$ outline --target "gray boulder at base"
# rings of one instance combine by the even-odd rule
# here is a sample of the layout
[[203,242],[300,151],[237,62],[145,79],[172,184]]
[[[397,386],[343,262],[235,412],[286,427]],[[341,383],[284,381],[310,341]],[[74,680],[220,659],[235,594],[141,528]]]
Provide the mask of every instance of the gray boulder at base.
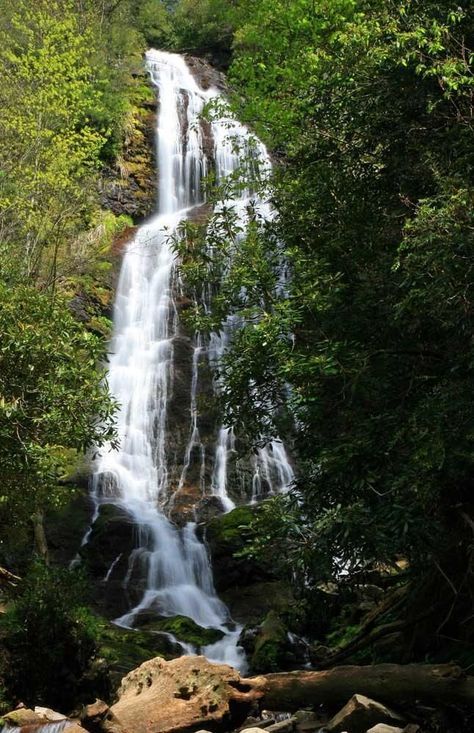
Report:
[[44,716],[28,708],[23,707],[15,710],[11,711],[1,717],[3,721],[7,726],[10,726],[20,728],[31,726],[37,726],[46,724],[49,721]]
[[297,717],[291,717],[284,720],[275,723],[271,725],[266,728],[267,733],[291,733],[294,729],[297,722]]
[[291,717],[282,721],[269,724],[271,725],[266,725],[263,723],[262,727],[257,726],[253,727],[248,727],[241,730],[240,733],[290,733],[294,730],[297,719],[296,717]]
[[367,733],[403,733],[404,729],[385,724],[386,723],[379,723],[368,730]]
[[355,694],[349,701],[328,723],[326,727],[329,733],[342,733],[345,731],[350,731],[350,733],[364,733],[373,726],[382,723],[393,725],[398,725],[403,724],[403,719],[399,714],[383,705],[365,696],[361,695]]

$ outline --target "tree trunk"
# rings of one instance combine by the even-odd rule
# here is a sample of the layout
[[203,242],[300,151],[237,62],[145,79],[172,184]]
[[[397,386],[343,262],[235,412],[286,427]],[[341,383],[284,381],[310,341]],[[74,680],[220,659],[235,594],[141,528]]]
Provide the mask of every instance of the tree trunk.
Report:
[[381,664],[368,666],[343,666],[323,671],[302,671],[268,674],[242,681],[250,686],[254,693],[261,692],[263,704],[269,709],[282,710],[295,710],[308,705],[345,702],[354,694],[362,694],[388,704],[421,700],[438,704],[462,704],[474,708],[474,677],[465,676],[461,669],[453,664],[428,665],[422,664],[399,665],[395,664]]
[[35,546],[38,553],[47,565],[49,564],[49,555],[47,541],[44,526],[44,516],[42,510],[39,509],[33,514],[32,519],[34,534]]
[[6,568],[0,567],[0,585],[7,585],[15,587],[20,578],[9,571]]

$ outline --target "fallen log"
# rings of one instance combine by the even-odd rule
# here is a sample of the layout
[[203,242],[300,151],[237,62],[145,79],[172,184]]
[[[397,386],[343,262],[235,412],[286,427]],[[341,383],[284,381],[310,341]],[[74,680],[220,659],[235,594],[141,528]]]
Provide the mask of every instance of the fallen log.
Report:
[[418,700],[439,705],[460,704],[474,709],[474,677],[466,677],[458,666],[451,664],[432,665],[414,664],[405,665],[385,664],[366,666],[345,666],[323,671],[300,671],[285,673],[276,673],[243,679],[236,670],[226,665],[211,663],[202,656],[187,656],[167,662],[160,657],[146,662],[123,679],[118,702],[108,709],[100,726],[105,733],[190,733],[199,729],[237,728],[257,706],[272,710],[293,711],[303,707],[325,704],[344,704],[355,694],[363,695],[385,704],[397,706]]
[[249,684],[254,692],[260,692],[266,708],[292,711],[309,704],[336,703],[347,700],[354,694],[361,694],[389,704],[396,704],[421,700],[437,704],[460,704],[474,708],[474,677],[466,676],[460,667],[454,664],[431,665],[427,664],[377,664],[368,666],[343,666],[321,671],[300,671],[284,673],[273,673],[240,681]]

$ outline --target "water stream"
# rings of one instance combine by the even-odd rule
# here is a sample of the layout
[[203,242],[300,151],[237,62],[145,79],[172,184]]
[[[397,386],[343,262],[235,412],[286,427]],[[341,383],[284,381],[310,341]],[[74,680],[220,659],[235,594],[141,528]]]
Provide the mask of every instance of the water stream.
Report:
[[[231,426],[218,426],[212,451],[202,440],[199,419],[200,362],[204,359],[215,366],[224,352],[235,326],[231,313],[222,333],[212,335],[208,342],[196,333],[192,349],[188,439],[180,460],[177,482],[171,480],[169,440],[169,406],[174,387],[176,366],[175,349],[180,327],[176,298],[175,255],[169,237],[194,208],[203,203],[202,180],[213,164],[220,182],[239,168],[243,153],[251,142],[247,129],[225,115],[210,123],[214,150],[213,161],[207,159],[200,116],[207,102],[221,95],[216,89],[202,90],[181,56],[157,51],[147,52],[147,66],[158,94],[157,159],[159,178],[159,197],[156,214],[141,227],[124,254],[114,309],[114,329],[108,373],[109,387],[121,406],[117,418],[120,447],[103,449],[95,464],[91,493],[97,510],[101,504],[113,504],[125,510],[136,526],[137,544],[129,558],[124,588],[138,565],[145,581],[140,601],[115,623],[133,628],[142,617],[186,615],[203,627],[221,629],[225,634],[223,640],[202,650],[209,658],[243,668],[246,660],[237,645],[240,629],[231,623],[228,610],[215,593],[210,563],[204,544],[198,539],[194,520],[178,526],[172,522],[166,509],[172,504],[174,492],[181,490],[188,480],[193,456],[199,461],[198,494],[218,497],[224,512],[236,506],[228,491],[228,461],[234,450],[235,435]],[[265,495],[286,489],[294,474],[282,443],[275,441],[254,455],[246,501],[256,501]],[[248,191],[231,201],[244,224]],[[269,168],[269,160],[264,146],[258,143],[256,156]],[[122,557],[118,554],[104,578],[106,582]],[[212,461],[211,479],[206,478],[206,461]],[[182,644],[184,652],[193,651]]]

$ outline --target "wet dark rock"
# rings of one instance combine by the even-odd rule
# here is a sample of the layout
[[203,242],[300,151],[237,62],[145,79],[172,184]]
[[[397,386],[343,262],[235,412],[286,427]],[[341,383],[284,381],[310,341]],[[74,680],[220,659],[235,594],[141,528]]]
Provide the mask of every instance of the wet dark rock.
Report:
[[[157,102],[151,95],[150,99],[144,99],[131,111],[127,128],[126,138],[122,147],[120,159],[102,171],[99,190],[101,205],[117,215],[127,215],[137,222],[152,214],[156,207],[157,185],[155,145]],[[143,84],[148,83],[148,76],[142,71]]]
[[107,617],[114,618],[123,614],[141,597],[142,591],[141,583],[145,582],[139,558],[132,558],[137,569],[136,574],[130,573],[130,581],[125,585],[124,580],[130,569],[130,556],[136,545],[135,526],[131,517],[124,509],[112,504],[103,504],[100,508],[98,517],[93,526],[86,545],[80,548],[79,553],[85,569],[94,582],[95,600]]
[[86,294],[81,292],[73,296],[73,298],[69,301],[68,306],[73,316],[77,321],[82,322],[87,322],[90,317],[90,301]]
[[198,523],[209,523],[213,518],[221,516],[223,512],[223,507],[221,499],[216,496],[205,496],[195,505],[195,518]]
[[264,718],[260,718],[252,716],[249,716],[244,723],[239,729],[239,733],[241,733],[245,730],[248,730],[252,728],[257,728],[260,730],[265,729],[276,722],[276,720],[274,717]]
[[57,509],[49,511],[45,518],[45,530],[51,559],[60,564],[69,565],[76,555],[92,518],[94,509],[93,504],[87,491],[87,481],[84,487],[73,496],[68,504]]
[[87,543],[80,551],[81,556],[90,574],[94,577],[103,577],[108,571],[111,564],[121,552],[128,553],[134,548],[134,526],[132,517],[121,507],[111,504],[102,504],[99,509],[99,515],[94,524]]
[[199,86],[206,90],[212,87],[217,89],[225,93],[227,89],[225,75],[205,59],[201,57],[193,56],[185,54],[185,59],[187,64]]
[[270,733],[291,733],[295,728],[297,721],[297,717],[292,716],[283,720],[273,723],[265,729]]
[[302,639],[290,633],[282,619],[273,609],[267,615],[262,623],[256,627],[245,627],[239,639],[239,643],[246,651],[251,669],[253,673],[264,673],[300,667],[306,663],[308,658],[308,646]]
[[296,730],[300,733],[313,733],[320,730],[327,716],[322,717],[321,713],[317,713],[310,709],[303,709],[298,711],[295,713],[296,721]]
[[170,502],[167,509],[167,513],[171,521],[178,526],[182,526],[188,522],[194,521],[195,517],[195,506],[199,502],[202,495],[202,491],[200,487],[199,470],[199,458],[197,461],[193,453],[198,453],[197,449],[191,453],[191,459],[189,468],[187,475],[190,480],[185,482],[182,486],[174,491]]
[[131,241],[134,237],[138,230],[138,227],[134,226],[126,226],[119,234],[115,236],[112,244],[111,253],[113,256],[121,258],[122,257],[127,246]]
[[253,584],[257,581],[266,581],[275,578],[273,570],[268,564],[255,559],[235,557],[235,553],[242,549],[245,540],[249,535],[248,527],[254,515],[256,508],[252,506],[241,506],[224,515],[214,517],[207,525],[205,536],[209,548],[214,574],[215,587],[220,592],[236,586],[247,586]]
[[373,726],[382,723],[393,725],[403,724],[403,720],[398,713],[375,701],[363,695],[355,694],[349,701],[327,724],[326,727],[329,733],[341,733],[344,731],[351,731],[351,733],[364,733]]
[[190,211],[188,215],[188,220],[193,223],[200,224],[205,224],[213,211],[211,203],[205,203],[200,205],[193,207]]

